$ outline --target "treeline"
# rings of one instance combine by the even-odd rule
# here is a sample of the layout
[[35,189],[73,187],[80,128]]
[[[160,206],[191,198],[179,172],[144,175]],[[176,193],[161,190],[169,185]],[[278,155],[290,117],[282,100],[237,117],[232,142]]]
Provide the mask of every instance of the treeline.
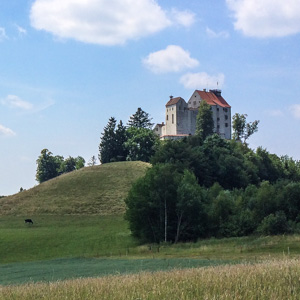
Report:
[[82,168],[85,164],[85,159],[80,156],[74,158],[70,156],[64,160],[64,157],[59,155],[53,156],[52,152],[47,149],[42,149],[41,153],[36,162],[37,163],[36,180],[40,183],[56,177],[64,173],[66,173]]
[[130,161],[142,161],[149,162],[151,156],[155,153],[155,149],[158,143],[158,138],[151,129],[153,125],[148,113],[147,113],[140,108],[138,108],[135,114],[131,116],[126,127],[123,123],[121,119],[117,125],[117,121],[113,116],[109,119],[108,123],[105,127],[101,136],[101,140],[99,146],[99,159],[102,164],[112,162],[129,160]]
[[300,163],[286,156],[279,157],[260,147],[255,151],[250,149],[247,144],[233,140],[229,141],[221,139],[217,134],[207,136],[204,140],[198,135],[175,141],[168,141],[161,143],[151,161],[153,167],[148,170],[145,176],[137,181],[130,191],[126,200],[127,208],[126,217],[129,222],[132,234],[143,241],[152,242],[172,242],[196,240],[200,238],[241,236],[255,233],[266,234],[276,234],[298,232],[300,228]]

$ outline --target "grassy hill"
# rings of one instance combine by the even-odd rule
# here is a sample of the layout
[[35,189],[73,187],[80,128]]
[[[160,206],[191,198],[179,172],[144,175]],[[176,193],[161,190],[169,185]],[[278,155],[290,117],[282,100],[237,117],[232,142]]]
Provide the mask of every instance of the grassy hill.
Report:
[[143,162],[117,162],[98,166],[88,167],[62,175],[39,185],[33,188],[11,196],[5,197],[0,199],[0,215],[17,215],[28,216],[48,214],[62,215],[67,214],[77,214],[86,215],[90,214],[103,215],[115,215],[122,214],[125,208],[124,199],[133,182],[145,173],[145,171],[150,165]]

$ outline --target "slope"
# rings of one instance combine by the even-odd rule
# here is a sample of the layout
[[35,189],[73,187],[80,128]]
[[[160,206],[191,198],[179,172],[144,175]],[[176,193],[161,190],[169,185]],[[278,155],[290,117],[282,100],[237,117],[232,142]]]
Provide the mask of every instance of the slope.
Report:
[[98,166],[88,167],[62,175],[53,179],[38,185],[28,190],[6,197],[0,199],[0,215],[18,215],[29,216],[47,214],[63,215],[66,214],[81,214],[85,215],[90,214],[103,215],[122,214],[125,209],[124,199],[133,182],[145,173],[145,171],[150,165],[143,162],[117,162]]

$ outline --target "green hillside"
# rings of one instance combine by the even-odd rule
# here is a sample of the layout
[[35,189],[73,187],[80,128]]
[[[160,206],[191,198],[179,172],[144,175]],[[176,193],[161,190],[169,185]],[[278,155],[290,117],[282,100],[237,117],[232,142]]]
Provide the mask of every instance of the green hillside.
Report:
[[122,214],[125,209],[124,199],[133,182],[145,173],[146,168],[151,165],[143,162],[117,162],[98,166],[88,167],[62,175],[53,179],[38,185],[30,189],[11,196],[5,197],[0,199],[0,215],[16,215],[29,216],[47,214],[63,215],[66,214],[81,214],[85,215],[92,214],[101,215]]

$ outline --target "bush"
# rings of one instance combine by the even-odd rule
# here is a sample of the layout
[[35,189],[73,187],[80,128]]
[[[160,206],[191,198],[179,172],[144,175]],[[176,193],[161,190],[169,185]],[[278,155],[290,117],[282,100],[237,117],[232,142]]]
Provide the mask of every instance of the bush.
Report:
[[264,218],[257,230],[260,233],[266,235],[275,235],[280,234],[287,233],[289,228],[286,216],[284,212],[282,211],[277,211],[275,215],[271,214]]

